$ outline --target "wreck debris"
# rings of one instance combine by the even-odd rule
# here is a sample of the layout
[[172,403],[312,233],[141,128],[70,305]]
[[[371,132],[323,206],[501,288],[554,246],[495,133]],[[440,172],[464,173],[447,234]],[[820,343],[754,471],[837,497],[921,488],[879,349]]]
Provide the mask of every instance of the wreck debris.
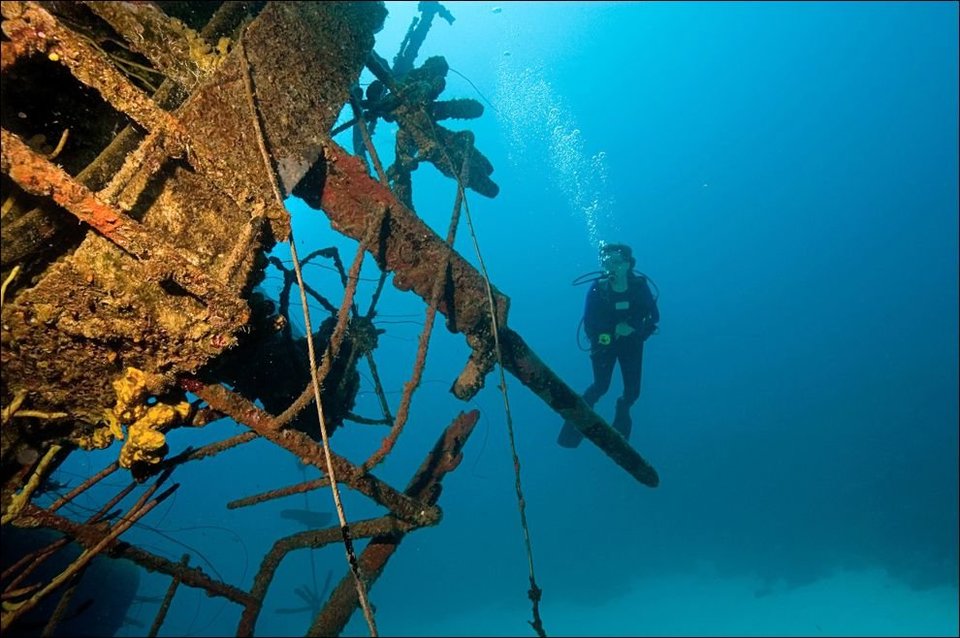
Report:
[[59,445],[52,445],[47,451],[43,458],[38,463],[29,480],[20,493],[13,496],[8,507],[4,510],[1,523],[6,524],[17,518],[39,486],[44,477],[49,470],[50,465],[63,448]]
[[594,412],[590,406],[557,375],[539,359],[516,332],[507,327],[500,331],[504,368],[540,397],[563,418],[575,424],[580,431],[609,457],[641,483],[650,487],[659,486],[659,476],[654,468],[624,439]]
[[[445,87],[445,79],[448,69],[446,61],[440,56],[430,58],[419,68],[410,71],[401,78],[395,78],[383,59],[372,52],[367,61],[367,67],[378,79],[368,87],[367,119],[381,117],[387,121],[397,121],[400,126],[396,141],[396,161],[388,171],[392,188],[405,205],[412,207],[412,189],[411,174],[422,161],[428,161],[444,174],[454,179],[468,152],[471,156],[469,173],[462,179],[464,186],[488,197],[495,197],[500,189],[489,177],[493,169],[488,159],[474,147],[474,137],[470,131],[452,132],[437,122],[453,117],[465,119],[479,117],[483,111],[482,105],[474,100],[466,99],[445,102],[436,100]],[[391,92],[377,101],[376,96],[382,95],[384,85]]]
[[162,625],[174,596],[181,582],[181,578],[180,573],[188,566],[190,557],[189,554],[184,554],[178,566],[179,570],[174,576],[166,593],[156,616],[147,635],[152,638],[158,634],[159,630]]
[[[151,498],[170,474],[164,474],[146,491],[122,518],[119,522],[109,527],[105,534],[100,535],[97,541],[85,549],[77,559],[64,571],[48,583],[37,590],[20,590],[22,594],[30,593],[29,598],[16,601],[7,600],[0,621],[0,627],[6,630],[22,615],[33,608],[50,593],[68,582],[86,567],[92,559],[157,505],[171,495],[178,485],[172,486],[155,498]],[[8,588],[4,593],[7,598],[14,598],[14,593]],[[34,509],[31,505],[29,515],[34,513]]]
[[403,76],[412,69],[421,47],[431,27],[434,16],[439,16],[452,26],[456,18],[439,2],[428,0],[419,3],[418,8],[420,15],[414,17],[394,59],[392,70],[395,75]]
[[[194,380],[184,380],[184,387],[204,400],[211,406],[250,428],[265,438],[290,452],[303,463],[312,465],[325,474],[327,465],[321,445],[306,435],[291,429],[281,429],[278,425],[278,420],[267,414],[245,399],[220,386],[206,386]],[[363,472],[343,457],[333,454],[331,461],[339,481],[345,483],[358,492],[367,496],[389,510],[400,519],[419,525],[430,525],[440,521],[440,510],[435,507],[428,507],[406,496],[371,474]]]
[[[478,420],[479,412],[473,411],[458,416],[444,432],[405,489],[405,494],[422,502],[433,505],[438,501],[443,477],[457,467],[462,459],[462,450]],[[388,530],[382,531],[372,538],[362,553],[359,560],[368,583],[372,584],[379,576],[404,536],[411,530],[406,530],[400,525]],[[313,635],[339,635],[349,618],[348,610],[357,604],[352,600],[353,590],[342,580],[331,596],[331,604],[326,606],[315,619],[309,633]]]
[[[509,300],[452,247],[466,188],[490,198],[497,194],[490,163],[474,145],[472,132],[447,130],[439,121],[480,117],[484,107],[472,99],[440,100],[448,67],[442,57],[413,65],[434,14],[453,21],[440,3],[422,3],[420,20],[413,24],[392,69],[372,49],[386,13],[381,2],[212,2],[191,18],[178,3],[4,3],[0,66],[3,75],[2,150],[3,251],[2,264],[2,506],[5,525],[46,527],[65,533],[64,539],[14,561],[3,572],[5,631],[50,595],[64,591],[47,631],[52,631],[93,556],[102,553],[172,577],[167,597],[150,630],[155,635],[178,586],[198,587],[243,607],[238,634],[251,635],[278,565],[289,552],[330,542],[370,538],[349,574],[317,612],[310,631],[338,633],[362,601],[355,585],[372,586],[405,533],[440,522],[440,480],[454,468],[479,415],[475,412],[456,417],[403,492],[373,475],[409,421],[411,398],[419,383],[436,310],[445,315],[448,330],[464,334],[471,355],[452,392],[464,399],[478,392],[500,356],[500,363],[642,483],[657,485],[656,471],[539,360],[507,323]],[[228,463],[232,448],[262,438],[319,470],[323,478],[231,502],[234,507],[312,489],[345,484],[388,510],[381,518],[341,524],[280,539],[263,561],[251,592],[210,577],[198,568],[168,560],[117,539],[178,486],[156,493],[178,466],[207,458]],[[324,212],[335,230],[359,242],[348,272],[332,248],[312,253],[335,261],[344,287],[339,304],[328,300],[268,255],[275,243],[292,237],[283,198],[293,193]],[[397,289],[413,291],[426,302],[426,320],[411,378],[394,414],[376,377],[375,307],[389,272]],[[446,240],[426,225],[412,208],[412,171],[425,160],[460,184]],[[67,455],[82,447],[102,447],[124,438],[118,459],[45,508],[31,501]],[[349,421],[392,425],[380,448],[361,463],[333,453],[328,435]],[[225,416],[248,428],[248,432],[167,457],[174,427],[200,426]],[[122,468],[131,468],[134,480],[81,523],[57,511]],[[287,319],[289,292],[296,278],[302,294],[316,298],[331,315],[298,342]],[[384,419],[365,419],[352,413],[359,360],[371,366]],[[399,123],[395,162],[384,171],[368,137],[379,118]],[[372,255],[381,271],[368,313],[360,314],[353,300],[364,254]],[[39,567],[72,542],[84,548],[80,557],[51,580],[25,585]],[[332,141],[333,125],[348,102],[354,111],[355,156]],[[255,290],[271,262],[286,278],[278,306]],[[303,367],[267,393],[253,371],[270,373],[272,360]],[[322,435],[303,409],[316,400],[328,422]],[[117,520],[111,510],[140,487],[140,498]],[[541,594],[530,571],[535,630],[543,634],[537,606]],[[56,114],[80,107],[89,114],[83,127]],[[363,95],[357,84],[363,67],[377,78]],[[319,367],[305,354],[314,338]],[[380,182],[362,161],[369,154]]]

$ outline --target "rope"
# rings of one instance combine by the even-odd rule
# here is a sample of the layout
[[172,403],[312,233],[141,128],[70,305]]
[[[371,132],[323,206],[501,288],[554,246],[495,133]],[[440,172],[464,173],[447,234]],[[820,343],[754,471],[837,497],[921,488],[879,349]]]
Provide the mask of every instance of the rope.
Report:
[[467,81],[470,85],[483,100],[500,115],[504,115],[496,107],[479,89],[467,76],[452,67],[448,65],[448,69]]
[[[411,377],[404,385],[403,393],[392,428],[379,447],[363,464],[361,471],[366,473],[382,461],[392,450],[408,419],[413,394],[420,384],[439,302],[446,280],[445,276],[448,268],[450,252],[446,252],[446,257],[437,269],[438,273],[432,287],[426,310],[424,325],[418,340],[418,349]],[[445,243],[452,249],[455,240],[463,197],[463,190],[458,188]],[[469,152],[465,155],[460,174],[465,175],[469,168]]]
[[[300,264],[296,250],[293,232],[291,227],[289,241],[291,255],[298,283],[305,326],[314,398],[316,404],[326,464],[326,473],[330,480],[330,486],[340,524],[341,533],[350,569],[354,579],[360,603],[372,637],[378,636],[376,624],[354,550],[349,526],[344,511],[337,484],[320,393],[320,386],[307,299]],[[246,53],[241,39],[239,43],[241,57],[244,67],[243,76],[252,111],[256,136],[266,171],[279,206],[283,207],[283,201],[262,133],[259,110],[256,104]]]
[[[502,355],[498,334],[499,328],[490,280],[480,250],[473,224],[468,201],[464,195],[464,209],[471,236],[485,283],[494,338],[494,343],[499,372],[501,393],[504,401],[508,434],[515,476],[515,485],[528,565],[530,586],[528,596],[532,603],[533,620],[528,622],[537,634],[542,638],[546,637],[539,611],[539,604],[542,597],[542,589],[538,586],[536,581],[530,533],[525,511],[526,504],[522,489],[521,478],[521,467],[516,447]],[[461,191],[465,190],[458,176],[458,185]]]
[[[462,176],[457,174],[458,189],[463,202],[465,215],[485,285],[494,340],[495,352],[499,370],[501,392],[504,402],[507,428],[515,476],[515,485],[528,565],[530,586],[528,597],[532,603],[533,620],[528,622],[537,634],[542,638],[546,637],[539,611],[539,604],[542,597],[542,590],[536,583],[532,546],[529,528],[525,512],[526,502],[523,494],[520,471],[521,467],[516,447],[513,425],[499,336],[500,327],[497,320],[496,307],[492,291],[492,285],[483,259],[475,230]],[[452,173],[454,166],[445,148],[440,142],[432,119],[428,117],[435,142],[443,154]]]
[[[539,612],[539,604],[542,597],[542,591],[536,582],[529,528],[525,512],[525,501],[522,490],[519,459],[517,454],[511,414],[499,340],[499,327],[496,317],[496,309],[489,277],[481,254],[465,192],[464,180],[457,174],[457,180],[459,195],[462,199],[469,228],[485,284],[493,331],[495,351],[500,370],[501,391],[504,401],[508,432],[515,474],[515,485],[529,571],[530,589],[527,594],[533,605],[533,621],[527,621],[541,638],[546,636]],[[427,114],[426,121],[430,123],[433,140],[443,155],[451,172],[454,173],[454,164],[440,141],[432,118]],[[398,98],[405,101],[402,91],[387,71],[382,76],[378,76]],[[358,122],[362,122],[363,117],[357,117]]]

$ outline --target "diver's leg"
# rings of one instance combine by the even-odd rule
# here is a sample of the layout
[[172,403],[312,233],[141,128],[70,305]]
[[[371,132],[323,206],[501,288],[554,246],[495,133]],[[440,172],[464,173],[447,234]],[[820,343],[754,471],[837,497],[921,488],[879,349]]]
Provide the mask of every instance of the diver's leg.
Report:
[[613,371],[617,358],[617,354],[611,345],[602,348],[603,349],[591,354],[591,360],[594,378],[592,385],[584,392],[583,397],[587,404],[593,407],[600,398],[608,391],[612,377]]
[[[594,377],[594,380],[590,387],[583,393],[583,400],[592,408],[603,394],[605,394],[609,388],[616,359],[616,354],[609,346],[590,354]],[[565,421],[557,440],[558,444],[564,447],[573,448],[578,446],[582,440],[583,436],[573,423],[569,421]]]
[[623,394],[617,401],[615,417],[612,425],[625,439],[629,439],[632,428],[632,421],[630,415],[630,409],[639,397],[642,372],[643,345],[642,341],[639,346],[621,350],[618,357],[623,381]]

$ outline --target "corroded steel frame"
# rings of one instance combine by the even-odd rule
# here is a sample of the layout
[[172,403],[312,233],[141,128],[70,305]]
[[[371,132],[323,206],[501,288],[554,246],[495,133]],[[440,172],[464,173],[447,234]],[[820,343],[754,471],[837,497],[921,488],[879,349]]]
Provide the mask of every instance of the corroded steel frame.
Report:
[[[108,521],[106,512],[138,486],[134,482],[82,524],[56,513],[60,507],[117,469],[113,464],[47,509],[25,502],[14,518],[17,525],[39,525],[61,531],[85,548],[85,560],[100,552],[172,576],[171,588],[152,631],[159,629],[171,597],[179,584],[199,588],[244,607],[237,635],[250,635],[279,562],[294,549],[313,548],[341,539],[339,527],[309,531],[278,540],[264,560],[250,592],[213,579],[184,559],[177,563],[117,540],[120,535],[177,487],[153,495],[177,466],[216,455],[262,437],[326,473],[322,446],[221,385],[202,382],[191,373],[230,347],[251,316],[244,295],[257,255],[288,234],[289,217],[272,191],[272,175],[278,176],[283,196],[290,194],[309,170],[322,172],[320,192],[314,194],[337,231],[361,242],[398,288],[414,292],[446,316],[448,330],[464,334],[472,354],[452,391],[463,400],[478,392],[495,363],[494,330],[502,346],[502,365],[642,484],[657,486],[657,472],[542,362],[517,333],[507,326],[509,298],[489,286],[483,275],[419,218],[386,184],[371,178],[368,167],[329,138],[330,130],[372,48],[372,36],[383,13],[361,3],[341,3],[329,12],[318,3],[268,3],[241,31],[240,47],[196,53],[204,38],[148,3],[85,2],[168,80],[151,98],[115,68],[110,58],[36,2],[5,2],[0,74],[32,55],[63,65],[77,81],[93,88],[105,101],[145,131],[140,141],[129,145],[109,182],[98,190],[60,168],[10,131],[2,130],[2,172],[25,193],[49,200],[93,229],[87,253],[110,249],[136,273],[138,283],[158,289],[174,283],[188,310],[204,317],[196,345],[184,339],[185,356],[164,359],[165,376],[153,392],[191,392],[207,405],[190,416],[193,426],[228,415],[251,432],[164,460],[152,469],[159,477],[118,523]],[[359,560],[366,583],[372,585],[407,532],[440,522],[438,499],[442,478],[459,465],[462,448],[479,418],[476,411],[455,417],[406,488],[399,491],[343,457],[333,455],[337,480],[387,508],[389,515],[351,523],[353,537],[370,539]],[[184,250],[183,238],[157,231],[170,225],[154,207],[133,215],[158,173],[179,162],[192,170],[190,188],[200,189],[234,232],[229,243],[218,244],[208,259]],[[342,581],[311,625],[310,633],[338,634],[359,603],[349,576]],[[13,564],[3,576],[18,584],[66,543],[58,542]],[[33,318],[27,310],[46,301],[29,289],[4,311],[4,318]],[[326,26],[331,37],[352,20],[357,24],[353,47],[320,47]],[[246,3],[226,2],[211,22],[242,23]],[[70,412],[63,393],[33,407],[68,410],[71,419],[91,418],[87,412]],[[289,87],[319,74],[315,93],[287,95]],[[264,132],[250,135],[254,86]],[[40,590],[48,593],[86,567],[78,562],[61,582],[50,582]],[[148,369],[153,359],[132,349],[124,354]],[[178,90],[186,96],[177,106],[160,102]],[[413,122],[428,122],[410,106],[406,117]],[[16,609],[3,617],[5,628],[21,614]],[[265,172],[261,154],[268,146],[270,170]],[[63,286],[94,282],[66,277]],[[429,139],[435,158],[443,142]],[[110,390],[106,371],[99,388]],[[379,66],[376,73],[390,81],[387,70]],[[424,140],[425,127],[411,137]],[[38,385],[24,388],[41,396]]]

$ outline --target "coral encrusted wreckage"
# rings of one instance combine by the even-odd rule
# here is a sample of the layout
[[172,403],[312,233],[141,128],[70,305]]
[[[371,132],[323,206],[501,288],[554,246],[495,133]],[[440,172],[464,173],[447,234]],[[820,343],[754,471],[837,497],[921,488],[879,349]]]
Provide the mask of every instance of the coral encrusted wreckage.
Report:
[[[231,449],[263,438],[388,509],[381,518],[349,522],[352,539],[372,539],[326,601],[316,601],[310,634],[336,635],[362,603],[353,577],[370,587],[405,534],[440,521],[440,480],[459,464],[463,447],[479,417],[475,410],[450,416],[447,428],[407,486],[396,489],[373,473],[402,431],[415,383],[409,383],[398,407],[381,395],[384,419],[366,419],[390,428],[381,448],[365,461],[348,460],[322,441],[311,405],[319,395],[333,433],[348,437],[358,385],[357,365],[368,365],[376,379],[375,300],[364,314],[353,301],[359,263],[367,254],[397,288],[422,297],[430,325],[440,311],[450,332],[463,334],[471,353],[451,391],[465,401],[479,391],[498,362],[641,483],[656,486],[656,471],[549,369],[508,325],[509,300],[452,247],[455,220],[444,239],[412,209],[413,171],[425,161],[460,184],[456,213],[466,191],[495,198],[494,170],[469,131],[453,131],[441,123],[479,117],[484,107],[472,99],[441,100],[448,66],[441,56],[415,66],[418,49],[434,17],[453,18],[439,3],[425,1],[392,65],[373,50],[387,13],[381,2],[2,2],[2,193],[2,503],[4,536],[13,531],[58,532],[37,549],[4,556],[2,630],[12,631],[45,604],[48,633],[70,614],[70,598],[97,556],[171,576],[171,589],[153,624],[158,630],[177,586],[197,587],[243,608],[237,635],[253,635],[273,575],[288,552],[343,540],[342,524],[281,538],[262,560],[250,592],[213,578],[184,559],[178,563],[118,539],[178,487],[167,480],[183,464],[206,458],[229,465]],[[332,259],[343,279],[343,299],[331,300],[303,286],[330,314],[311,335],[318,354],[311,360],[306,338],[294,336],[287,318],[290,291],[300,289],[295,273],[274,261],[286,279],[281,299],[266,299],[257,289],[271,263],[271,249],[292,234],[285,197],[299,196],[337,232],[357,242],[357,255],[345,265],[334,248],[303,259]],[[66,457],[119,442],[116,460],[47,506],[37,499]],[[84,521],[58,510],[106,477],[126,474],[130,485]],[[248,430],[236,437],[171,455],[171,436],[189,444],[190,430],[229,416]],[[395,161],[384,169],[368,137],[379,120],[397,123]],[[323,487],[316,481],[256,495],[234,508]],[[83,550],[44,579],[38,567],[69,545]],[[349,151],[332,139],[352,126],[354,145]],[[365,68],[376,79],[363,91],[358,82]],[[422,343],[413,377],[418,380],[427,348]],[[353,118],[335,128],[345,111]]]

